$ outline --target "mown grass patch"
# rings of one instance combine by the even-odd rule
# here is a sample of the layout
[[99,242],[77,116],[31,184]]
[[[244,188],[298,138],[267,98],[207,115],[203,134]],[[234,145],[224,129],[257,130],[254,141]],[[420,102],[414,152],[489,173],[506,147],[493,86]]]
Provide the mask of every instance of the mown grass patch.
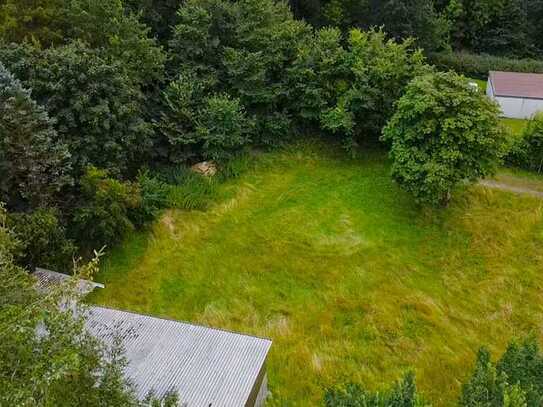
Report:
[[274,342],[268,366],[273,405],[315,405],[320,403],[323,387],[342,381],[359,381],[375,389],[398,378],[405,369],[414,368],[421,392],[437,405],[451,405],[458,395],[460,383],[469,373],[477,348],[485,343],[498,355],[513,336],[543,328],[543,216],[541,200],[478,187],[457,193],[448,209],[422,210],[389,179],[389,166],[383,152],[367,152],[352,160],[340,150],[316,143],[261,155],[247,172],[218,186],[218,200],[206,210],[168,210],[149,232],[137,234],[109,254],[97,279],[107,285],[90,299],[96,303],[270,337]]

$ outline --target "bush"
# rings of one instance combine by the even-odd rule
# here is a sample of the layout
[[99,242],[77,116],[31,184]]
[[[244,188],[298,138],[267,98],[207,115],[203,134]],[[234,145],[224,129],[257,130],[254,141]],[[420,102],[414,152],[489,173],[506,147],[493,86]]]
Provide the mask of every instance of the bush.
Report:
[[81,187],[81,201],[79,206],[75,209],[73,219],[73,232],[78,241],[86,248],[98,249],[107,245],[112,245],[122,240],[135,227],[129,217],[130,211],[139,208],[141,204],[140,192],[136,185],[110,178],[107,171],[90,166],[80,181]]
[[480,54],[474,54],[466,52],[457,52],[455,53],[429,53],[428,58],[430,63],[436,66],[438,70],[445,71],[452,70],[460,74],[464,74],[468,76],[482,79],[486,79],[490,71],[505,71],[535,73],[543,73],[543,60],[527,59],[518,59]]
[[356,407],[360,406],[369,407],[386,407],[390,406],[409,407],[424,406],[425,404],[418,394],[416,388],[414,374],[409,372],[389,390],[382,392],[370,392],[359,385],[355,384],[349,384],[345,386],[333,388],[326,391],[324,399],[324,407]]
[[407,87],[406,93],[397,104],[396,112],[383,131],[383,139],[391,144],[392,176],[400,186],[412,194],[418,203],[437,205],[448,203],[451,192],[461,181],[473,181],[493,173],[499,164],[505,148],[505,134],[499,122],[499,107],[483,94],[472,89],[465,78],[450,72],[430,74],[415,79]]
[[141,195],[141,203],[138,207],[131,210],[130,215],[136,226],[141,226],[147,222],[154,220],[158,215],[161,209],[165,208],[168,204],[169,186],[159,179],[151,174],[147,169],[139,173],[136,181]]
[[18,262],[32,271],[36,267],[43,267],[63,272],[70,271],[73,266],[72,261],[77,249],[73,242],[67,238],[65,227],[61,222],[58,210],[54,209],[39,209],[30,213],[11,213],[8,218],[8,224],[18,239],[23,245],[22,253],[18,257]]
[[70,156],[65,145],[60,142],[58,135],[54,128],[54,121],[50,119],[46,111],[32,99],[28,90],[6,70],[0,62],[0,200],[4,201],[11,207],[35,207],[50,203],[57,192],[72,181],[68,175],[70,168],[69,162]]
[[539,113],[530,120],[522,133],[521,137],[515,141],[509,154],[506,158],[509,163],[528,170],[535,171],[539,173],[543,172],[543,113]]

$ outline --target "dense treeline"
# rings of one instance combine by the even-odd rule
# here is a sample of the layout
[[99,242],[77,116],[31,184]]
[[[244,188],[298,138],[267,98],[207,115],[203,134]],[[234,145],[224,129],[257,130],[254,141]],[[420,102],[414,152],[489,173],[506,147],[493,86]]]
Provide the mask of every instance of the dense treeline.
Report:
[[[6,0],[0,7],[0,78],[5,86],[0,96],[2,101],[0,167],[10,174],[0,183],[0,200],[6,203],[11,227],[28,248],[18,260],[24,265],[65,269],[72,255],[119,242],[127,233],[153,219],[162,207],[202,207],[202,197],[209,196],[214,182],[194,175],[186,176],[185,165],[213,158],[220,168],[248,148],[277,146],[294,138],[319,133],[343,144],[352,154],[365,142],[379,143],[383,128],[394,115],[396,104],[416,77],[435,74],[419,47],[426,40],[420,32],[408,29],[397,36],[394,31],[329,28],[315,29],[304,21],[296,20],[286,3],[263,0],[187,0],[172,17],[176,4],[173,0],[46,0],[17,2]],[[446,159],[447,143],[438,147],[430,139],[444,130],[439,126],[397,154],[408,133],[400,120],[392,121],[383,140],[389,146],[396,161],[395,179],[422,203],[446,203],[454,187],[464,179],[474,179],[493,173],[503,152],[496,110],[458,78],[449,78],[441,88],[465,104],[448,119],[460,122],[457,143],[478,147],[485,154],[466,163],[470,150],[454,160]],[[418,18],[442,19],[433,4],[404,2]],[[444,100],[436,101],[436,124],[445,120]],[[429,143],[425,155],[408,153],[420,143]],[[423,192],[431,177],[438,187]],[[433,35],[442,30],[421,22]],[[407,125],[428,129],[428,123],[411,123]],[[471,134],[470,144],[464,143],[467,134]]]
[[360,27],[365,29],[375,26],[384,26],[386,32],[395,38],[416,37],[420,45],[428,51],[455,50],[453,51],[467,50],[472,52],[515,57],[543,57],[543,2],[539,0],[386,0],[364,0],[360,1],[344,0],[291,0],[292,7],[297,17],[304,18],[316,27],[332,25],[347,29],[351,27]]

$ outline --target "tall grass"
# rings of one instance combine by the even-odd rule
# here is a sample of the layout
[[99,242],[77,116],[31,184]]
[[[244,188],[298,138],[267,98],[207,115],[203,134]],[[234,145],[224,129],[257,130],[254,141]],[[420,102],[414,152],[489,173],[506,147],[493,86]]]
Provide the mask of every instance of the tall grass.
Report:
[[[406,369],[414,368],[421,393],[436,405],[447,405],[458,397],[460,383],[468,374],[481,343],[500,354],[512,336],[543,327],[543,206],[540,200],[477,187],[456,193],[448,209],[424,211],[414,205],[411,199],[391,182],[385,154],[368,150],[358,159],[350,159],[340,150],[316,144],[305,147],[264,154],[244,173],[215,187],[219,197],[204,211],[168,211],[149,233],[136,235],[106,259],[97,280],[106,283],[106,288],[94,294],[93,302],[269,337],[274,341],[267,365],[272,395],[269,405],[315,406],[321,403],[323,388],[341,381],[361,382],[372,390],[399,378]],[[187,183],[185,175],[173,175],[170,180],[181,179],[180,188]]]

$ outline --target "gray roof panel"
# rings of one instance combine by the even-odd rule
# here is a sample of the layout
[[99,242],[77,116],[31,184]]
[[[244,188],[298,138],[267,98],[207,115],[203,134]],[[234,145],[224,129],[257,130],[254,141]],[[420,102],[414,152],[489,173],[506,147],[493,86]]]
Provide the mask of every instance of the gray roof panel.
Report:
[[271,340],[186,323],[100,307],[92,306],[89,310],[87,325],[90,332],[107,342],[112,340],[115,331],[122,334],[127,358],[129,362],[126,373],[136,386],[139,397],[144,397],[149,390],[154,390],[158,396],[162,396],[170,390],[178,391],[181,401],[190,406],[218,407],[223,406],[244,406],[248,398],[266,358],[271,345]]

